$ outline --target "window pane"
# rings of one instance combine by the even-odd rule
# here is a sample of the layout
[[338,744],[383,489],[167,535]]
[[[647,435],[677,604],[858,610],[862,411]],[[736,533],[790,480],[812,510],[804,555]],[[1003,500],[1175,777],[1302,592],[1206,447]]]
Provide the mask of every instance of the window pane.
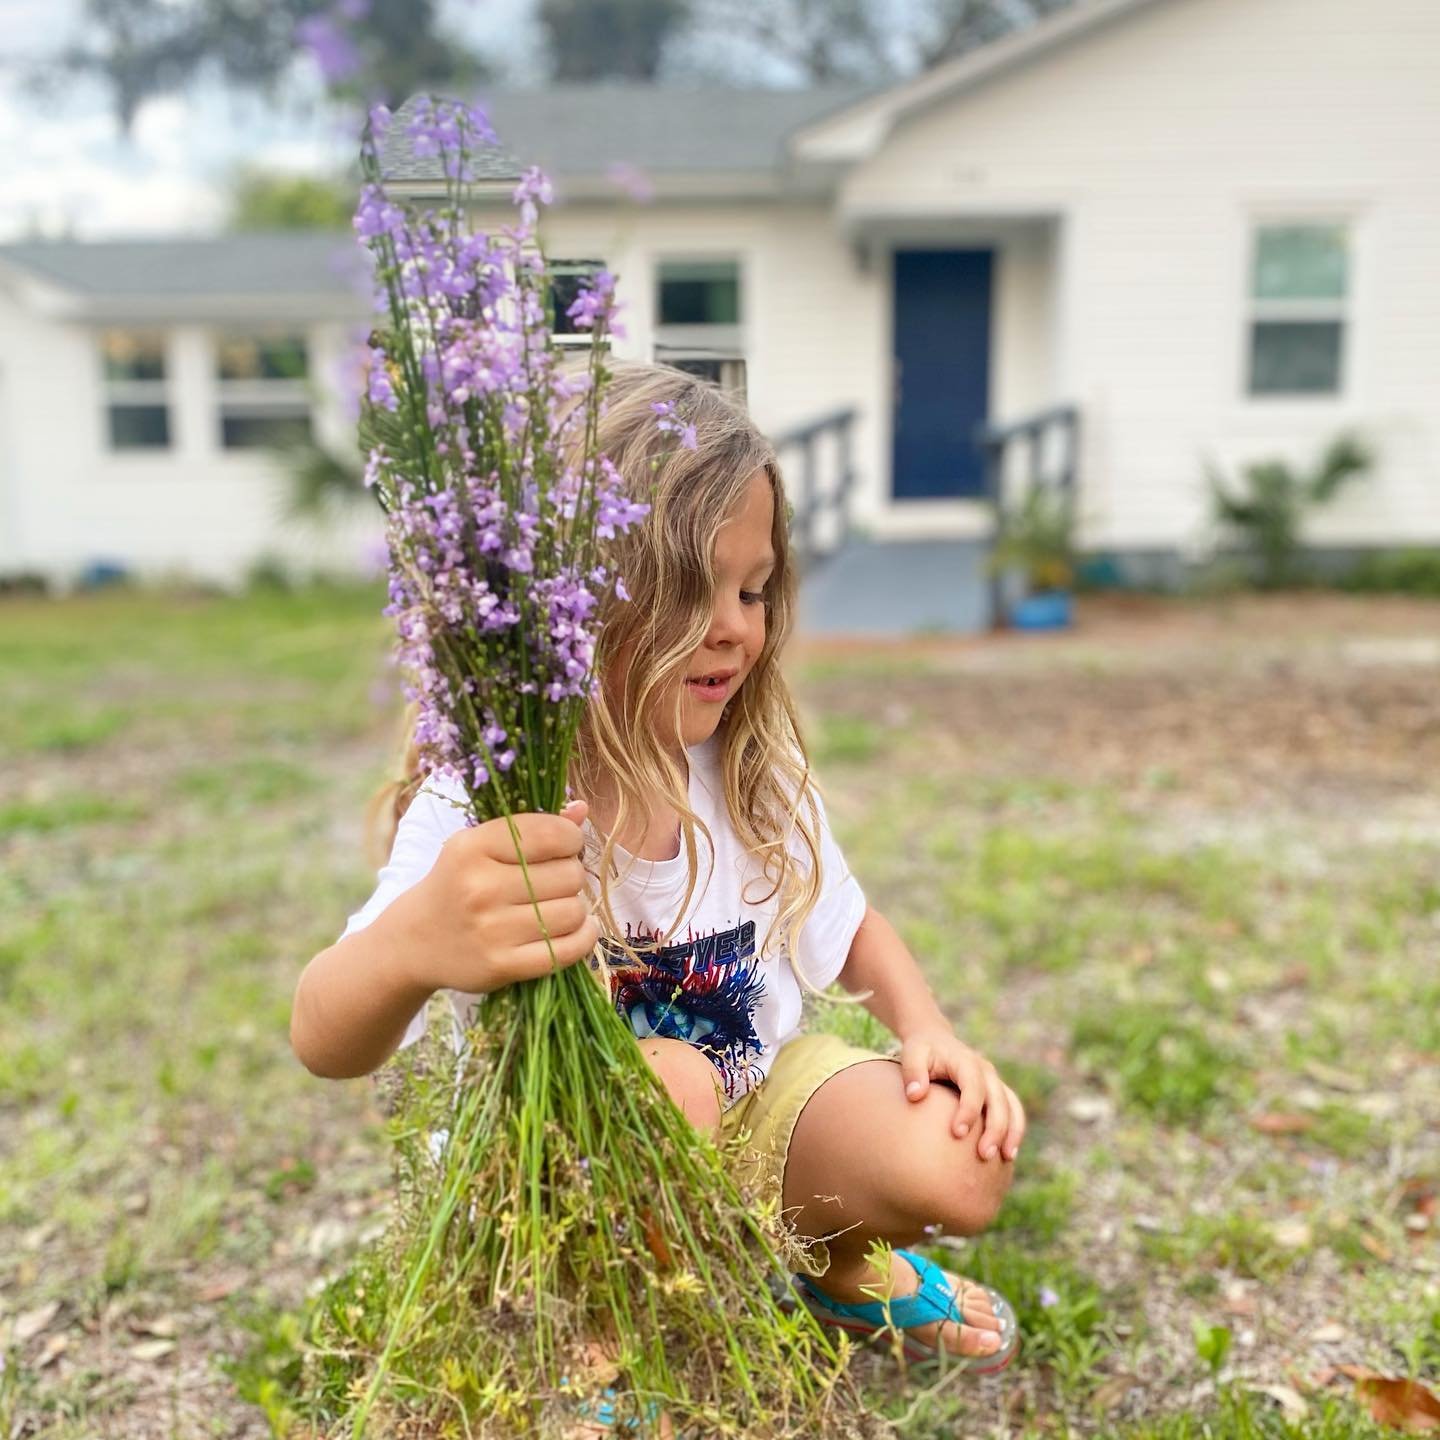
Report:
[[169,446],[168,407],[161,405],[110,405],[108,411],[110,444],[112,449],[164,448]]
[[1338,393],[1340,386],[1340,365],[1343,326],[1338,322],[1299,322],[1261,321],[1253,325],[1250,392],[1255,394],[1302,393]]
[[308,371],[306,345],[302,337],[288,337],[225,336],[218,343],[218,376],[223,380],[274,379],[304,379]]
[[107,331],[102,334],[101,343],[105,375],[108,380],[163,380],[165,376],[164,336],[156,332],[122,331]]
[[577,261],[553,261],[548,268],[551,301],[553,308],[554,327],[552,333],[558,335],[589,335],[590,331],[577,328],[574,321],[566,313],[582,290],[590,288],[591,277],[603,268],[603,262],[595,260]]
[[739,282],[738,263],[731,261],[714,262],[662,262],[659,269],[659,324],[664,325],[722,324],[739,324]]
[[261,412],[226,409],[221,413],[221,444],[226,449],[261,448],[279,448],[309,442],[312,436],[309,412]]
[[1347,247],[1344,227],[1331,225],[1261,227],[1257,232],[1252,294],[1259,299],[1335,299],[1344,297],[1347,287]]
[[746,374],[745,361],[740,358],[681,357],[673,359],[666,359],[661,362],[711,382],[723,390],[732,393],[743,401],[746,387]]

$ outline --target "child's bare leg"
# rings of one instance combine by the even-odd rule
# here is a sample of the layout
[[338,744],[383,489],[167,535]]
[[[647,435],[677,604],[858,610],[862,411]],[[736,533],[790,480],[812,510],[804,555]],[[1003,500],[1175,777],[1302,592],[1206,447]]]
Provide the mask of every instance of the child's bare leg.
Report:
[[[899,1248],[915,1243],[935,1223],[951,1235],[975,1235],[992,1224],[1013,1178],[1013,1164],[998,1157],[982,1162],[976,1148],[983,1126],[976,1125],[964,1140],[956,1139],[951,1126],[959,1094],[946,1082],[935,1081],[922,1101],[906,1099],[900,1067],[889,1059],[859,1062],[832,1076],[810,1097],[795,1126],[785,1168],[783,1204],[802,1237],[826,1237],[832,1264],[817,1285],[832,1298],[853,1304],[873,1299],[860,1288],[890,1282],[895,1296],[915,1293],[919,1280],[910,1264],[893,1257],[891,1277],[877,1274],[864,1255],[877,1237]],[[943,1343],[958,1354],[982,1354],[997,1347],[999,1326],[984,1290],[950,1275],[962,1297],[965,1327],[945,1321]],[[937,1343],[937,1326],[932,1324],[908,1331],[924,1343]]]
[[638,1042],[642,1053],[665,1085],[672,1099],[696,1128],[713,1135],[718,1129],[721,1116],[721,1102],[719,1096],[719,1073],[702,1050],[683,1040],[652,1036]]

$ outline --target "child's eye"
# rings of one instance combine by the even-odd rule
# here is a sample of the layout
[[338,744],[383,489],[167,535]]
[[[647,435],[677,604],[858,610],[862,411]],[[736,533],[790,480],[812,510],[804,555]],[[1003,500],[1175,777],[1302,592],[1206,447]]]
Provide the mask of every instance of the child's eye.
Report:
[[763,603],[765,598],[763,592],[759,592],[740,590],[739,595],[742,603],[748,605]]

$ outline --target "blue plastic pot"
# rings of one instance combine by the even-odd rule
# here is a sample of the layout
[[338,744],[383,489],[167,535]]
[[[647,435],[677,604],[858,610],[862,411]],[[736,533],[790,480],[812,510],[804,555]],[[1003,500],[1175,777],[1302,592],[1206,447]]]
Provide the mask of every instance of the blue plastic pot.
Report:
[[1069,627],[1072,620],[1072,599],[1070,591],[1047,591],[1026,596],[1012,605],[1009,618],[1013,627],[1026,630],[1049,630]]

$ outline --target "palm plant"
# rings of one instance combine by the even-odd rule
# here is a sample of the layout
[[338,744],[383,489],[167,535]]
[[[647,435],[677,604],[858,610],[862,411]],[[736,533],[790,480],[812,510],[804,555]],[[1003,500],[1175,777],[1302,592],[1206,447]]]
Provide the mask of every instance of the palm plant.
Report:
[[1234,493],[1214,464],[1207,461],[1205,467],[1214,504],[1214,518],[1238,537],[1258,563],[1258,583],[1269,589],[1292,583],[1297,576],[1302,524],[1306,512],[1332,501],[1342,488],[1372,467],[1375,455],[1359,437],[1345,432],[1332,441],[1314,468],[1304,473],[1280,458],[1249,463],[1241,469],[1245,487],[1243,493]]
[[1027,492],[1021,505],[1003,518],[991,555],[990,564],[993,572],[1018,570],[1024,573],[1030,593],[1043,593],[1068,590],[1073,582],[1076,560],[1073,533],[1074,525],[1072,508],[1067,494],[1053,487],[1035,484]]

